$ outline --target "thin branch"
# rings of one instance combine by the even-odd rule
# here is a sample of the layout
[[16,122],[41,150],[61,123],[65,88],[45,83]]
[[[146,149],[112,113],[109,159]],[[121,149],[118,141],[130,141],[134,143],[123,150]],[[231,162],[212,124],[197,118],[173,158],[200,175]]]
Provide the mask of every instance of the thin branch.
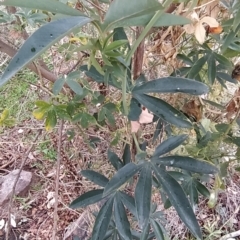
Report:
[[9,234],[11,230],[11,211],[13,200],[13,199],[15,192],[16,186],[19,179],[24,166],[29,155],[34,145],[42,131],[43,130],[39,130],[33,142],[27,151],[23,160],[21,164],[21,166],[14,182],[13,187],[9,201],[8,210],[8,217],[6,233],[6,240],[9,240]]
[[54,210],[53,221],[54,219],[53,232],[52,239],[54,240],[56,239],[57,231],[58,213],[57,214],[58,208],[58,200],[59,182],[60,170],[61,156],[62,138],[62,134],[64,121],[62,120],[61,120],[59,128],[59,135],[58,144],[57,161],[56,173],[55,186],[55,197]]
[[220,240],[227,240],[227,239],[236,237],[240,236],[240,230],[227,234],[219,239]]

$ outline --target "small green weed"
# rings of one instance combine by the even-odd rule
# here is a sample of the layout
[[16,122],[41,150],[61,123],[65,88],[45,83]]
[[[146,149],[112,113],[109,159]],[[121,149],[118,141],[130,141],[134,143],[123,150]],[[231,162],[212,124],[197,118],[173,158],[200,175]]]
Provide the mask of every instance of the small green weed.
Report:
[[25,70],[15,76],[13,80],[7,83],[7,84],[0,88],[0,112],[1,112],[5,109],[9,109],[9,116],[15,119],[20,122],[24,120],[30,116],[33,109],[35,100],[38,98],[37,94],[32,90],[29,83],[36,83],[37,79],[36,75],[28,70]]

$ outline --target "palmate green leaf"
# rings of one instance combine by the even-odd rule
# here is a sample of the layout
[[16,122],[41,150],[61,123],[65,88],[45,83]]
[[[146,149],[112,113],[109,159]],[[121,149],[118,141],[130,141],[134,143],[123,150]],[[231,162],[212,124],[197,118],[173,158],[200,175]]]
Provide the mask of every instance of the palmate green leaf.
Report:
[[204,196],[208,198],[209,198],[210,194],[209,190],[201,183],[197,180],[194,179],[194,183],[199,193],[200,193]]
[[105,186],[108,182],[109,181],[108,178],[107,178],[103,175],[95,171],[91,170],[82,170],[81,173],[82,175],[94,183],[100,186],[105,187]]
[[118,170],[123,167],[123,163],[117,155],[113,152],[108,149],[108,153],[106,154],[108,154],[108,158],[111,163],[116,170]]
[[[88,70],[88,66],[86,65],[84,65],[80,67],[80,70],[84,72],[86,76],[99,83],[104,83],[104,76],[100,74],[94,66],[91,66]],[[113,86],[117,88],[118,88],[120,87],[116,85],[113,81],[111,77],[111,75],[108,80],[108,84]]]
[[105,196],[115,191],[121,186],[125,183],[132,177],[140,170],[142,166],[141,165],[137,165],[133,163],[130,163],[124,166],[120,169],[118,171],[109,181],[105,187],[104,193],[104,197]]
[[[177,15],[166,13],[162,13],[162,14],[158,19],[153,26],[156,27],[170,26],[179,25],[183,25],[191,23],[190,20],[184,17]],[[125,26],[124,24],[125,27],[138,26],[146,26],[152,18],[155,15],[153,14],[148,14],[141,16],[132,18],[130,19],[126,22],[124,22]],[[122,23],[123,22],[118,23],[121,24],[120,26],[122,26]]]
[[47,131],[51,130],[52,129],[56,126],[57,122],[57,119],[56,112],[54,109],[49,111],[48,110],[46,119],[45,123],[45,127]]
[[188,135],[182,134],[183,135],[173,136],[170,137],[164,141],[156,148],[154,153],[153,154],[152,160],[156,158],[157,159],[162,155],[169,152],[182,144],[188,137]]
[[193,206],[198,203],[198,192],[194,183],[191,181],[189,184],[188,188],[190,200],[192,206]]
[[141,104],[134,98],[132,98],[130,104],[128,118],[131,121],[138,121],[141,113],[142,113],[142,111]]
[[172,205],[173,205],[181,219],[197,239],[202,239],[202,236],[201,231],[193,211],[191,206],[183,190],[177,181],[173,178],[164,170],[160,168],[153,164],[152,166],[156,177],[161,184],[164,190],[167,194]]
[[81,95],[79,96],[83,95],[83,89],[80,84],[76,81],[70,78],[67,78],[66,80],[66,84],[70,87],[72,91],[78,95]]
[[135,98],[150,111],[154,113],[157,116],[170,123],[183,128],[191,128],[192,126],[191,122],[186,118],[186,116],[176,109],[164,101],[160,99],[150,96],[143,94],[133,94],[134,98]]
[[177,77],[163,77],[165,78],[161,78],[149,81],[139,86],[134,87],[132,91],[133,94],[137,94],[144,93],[144,94],[149,93],[180,93],[178,92],[186,93],[194,95],[200,95],[208,93],[209,89],[205,84],[190,79]]
[[151,202],[152,182],[152,170],[150,164],[145,164],[141,171],[135,191],[135,203],[137,211],[138,221],[139,226],[142,230],[147,223],[148,223],[150,214]]
[[176,58],[177,56],[177,59],[181,60],[185,63],[191,66],[193,63],[191,59],[185,55],[183,54],[177,54]]
[[192,79],[194,79],[199,73],[202,69],[207,60],[207,57],[209,56],[206,55],[196,61],[192,66],[190,71],[188,73],[188,77]]
[[114,199],[114,197],[110,197],[112,198],[108,199],[100,210],[95,221],[95,223],[93,229],[92,236],[91,240],[103,240],[105,236],[112,216],[112,211]]
[[36,58],[45,51],[52,45],[67,34],[91,21],[88,17],[69,17],[51,22],[41,27],[30,36],[25,42],[17,53],[10,62],[8,66],[5,71],[1,77],[0,82],[0,86],[7,82],[10,78],[14,76],[18,71]]
[[230,69],[234,66],[233,65],[227,58],[222,55],[215,53],[214,52],[214,56],[217,61],[225,67]]
[[135,205],[135,201],[133,197],[123,192],[119,192],[119,193],[121,196],[122,201],[123,203],[132,214],[136,217],[137,217],[137,211]]
[[95,189],[97,190],[92,190],[83,194],[77,198],[73,201],[71,202],[70,207],[70,208],[75,209],[88,206],[89,205],[93,204],[97,202],[98,202],[103,199],[102,194],[103,196],[103,189]]
[[228,33],[224,40],[223,45],[222,43],[221,50],[223,54],[227,49],[229,45],[233,42],[235,35],[236,34],[235,31],[230,31],[230,33]]
[[153,139],[152,142],[154,143],[162,130],[164,125],[164,122],[160,117],[156,126],[156,128],[153,135]]
[[184,156],[168,156],[166,157],[156,158],[152,158],[152,161],[158,164],[162,164],[166,166],[176,167],[182,169],[192,172],[206,174],[214,174],[218,172],[218,169],[212,164],[205,161],[198,160],[190,157]]
[[209,100],[203,99],[202,98],[203,102],[205,102],[213,106],[222,110],[226,109],[225,108],[225,107],[215,102]]
[[119,192],[117,192],[114,199],[114,215],[116,227],[118,231],[118,232],[124,240],[131,240],[132,238],[131,232],[130,229],[130,224],[128,220],[124,206],[121,200],[121,196]]
[[154,12],[163,8],[159,2],[155,0],[147,0],[149,1],[141,0],[116,0],[111,3],[107,12],[103,23],[103,28],[107,31],[108,31],[115,28],[120,27],[126,26],[127,22],[131,20],[131,19],[139,16],[143,16],[150,13],[154,13]]
[[147,222],[146,223],[143,227],[141,234],[141,236],[140,240],[144,240],[149,239],[150,224],[151,223]]
[[237,84],[238,81],[232,78],[229,74],[222,72],[217,72],[217,76],[220,78],[232,83]]
[[128,40],[117,40],[115,41],[114,41],[105,47],[103,51],[106,52],[118,49],[119,48],[122,46],[126,45],[128,42]]
[[0,3],[0,5],[11,6],[27,8],[34,9],[38,9],[54,13],[58,13],[66,15],[75,16],[86,16],[86,15],[79,11],[73,8],[72,8],[65,4],[55,0],[43,0],[39,1],[25,0],[4,0],[4,1]]
[[54,95],[60,94],[59,93],[61,90],[65,82],[65,78],[63,77],[58,79],[54,82],[52,90]]
[[157,240],[163,240],[165,239],[164,236],[162,229],[158,222],[152,219],[151,220],[150,219],[151,223],[152,226]]
[[215,58],[213,54],[211,54],[208,59],[207,61],[208,65],[208,80],[212,86],[214,84],[216,76],[216,63]]
[[126,144],[124,150],[123,157],[122,155],[123,163],[125,165],[131,162],[131,154],[130,145],[128,144]]
[[94,118],[95,117],[85,112],[81,112],[79,113],[72,118],[74,119],[72,119],[74,123],[79,122],[80,122],[80,123],[83,128],[87,128],[88,127],[96,124],[96,119]]

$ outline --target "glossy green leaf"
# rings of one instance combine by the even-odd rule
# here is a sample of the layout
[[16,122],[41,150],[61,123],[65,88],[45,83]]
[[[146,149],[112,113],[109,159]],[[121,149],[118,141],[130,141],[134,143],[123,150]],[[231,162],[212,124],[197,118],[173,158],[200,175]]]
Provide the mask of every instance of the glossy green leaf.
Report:
[[154,153],[153,154],[153,158],[158,158],[162,155],[169,152],[182,144],[188,137],[188,135],[182,134],[184,135],[172,136],[170,137],[164,141],[156,148]]
[[215,53],[214,52],[214,56],[215,58],[218,62],[226,67],[231,69],[233,66],[231,62],[225,57],[222,55]]
[[201,183],[199,181],[195,180],[194,179],[194,183],[199,193],[200,193],[204,196],[208,198],[209,198],[210,194],[209,190]]
[[212,164],[205,161],[198,160],[190,157],[184,156],[166,156],[168,157],[154,158],[151,160],[155,162],[155,163],[162,164],[166,166],[176,167],[182,169],[192,172],[200,173],[205,174],[214,174],[218,172],[217,168]]
[[92,236],[91,240],[103,240],[105,236],[112,216],[112,211],[114,198],[112,197],[113,198],[108,199],[100,210],[95,221],[94,228],[93,226]]
[[66,84],[70,87],[72,91],[76,93],[78,95],[83,95],[83,89],[80,84],[76,81],[70,78],[67,78],[66,80]]
[[190,79],[175,77],[163,77],[165,78],[161,78],[149,81],[139,86],[134,87],[132,91],[133,94],[137,94],[144,93],[144,94],[149,93],[180,93],[178,92],[186,93],[194,95],[200,95],[208,93],[209,89],[205,84]]
[[124,150],[123,157],[122,155],[123,163],[125,165],[131,162],[131,154],[130,145],[128,144],[126,144]]
[[108,195],[110,193],[115,191],[119,188],[125,183],[139,171],[141,167],[141,165],[136,165],[132,163],[129,163],[118,170],[118,171],[109,181],[105,187],[104,194],[104,196]]
[[128,118],[131,121],[138,121],[141,113],[142,113],[142,111],[141,104],[134,98],[132,98],[130,104]]
[[95,189],[97,190],[92,190],[83,194],[77,198],[73,201],[71,202],[70,207],[70,208],[75,209],[88,206],[89,205],[93,204],[97,202],[98,202],[103,199],[102,194],[103,196],[103,189]]
[[135,201],[133,197],[129,195],[124,192],[120,192],[118,193],[122,196],[121,197],[123,203],[130,212],[136,217],[137,217],[137,213],[135,205]]
[[183,128],[188,128],[192,127],[192,125],[190,121],[180,112],[169,104],[162,100],[154,97],[143,94],[134,94],[134,98],[135,98],[150,111],[152,112],[157,116],[170,123]]
[[118,231],[118,232],[124,240],[131,240],[132,238],[131,232],[130,229],[130,224],[127,217],[125,208],[121,200],[121,197],[119,193],[116,193],[116,195],[114,199],[114,215],[116,227]]
[[103,175],[95,171],[91,170],[82,170],[81,173],[82,175],[94,183],[100,186],[105,187],[105,186],[108,182],[109,181],[108,178],[107,178]]
[[151,202],[152,182],[152,170],[150,164],[146,164],[141,170],[137,185],[136,184],[135,195],[135,203],[137,211],[138,220],[138,224],[141,229],[143,229],[146,224],[148,223],[150,214]]
[[196,77],[202,69],[207,60],[207,55],[204,56],[196,61],[192,66],[191,69],[188,74],[188,78],[195,79],[193,78],[197,78]]
[[55,43],[67,34],[91,21],[88,17],[68,17],[62,19],[51,22],[41,27],[30,36],[24,43],[20,49],[10,62],[8,66],[2,76],[0,80],[0,86],[7,82],[10,78],[14,76],[17,72],[28,64],[49,48],[49,47]]
[[159,168],[153,164],[153,169],[156,177],[161,184],[164,190],[167,194],[172,205],[173,205],[181,219],[197,239],[202,239],[202,236],[201,231],[193,211],[191,206],[183,190],[177,181],[173,178],[165,171],[163,169]]
[[207,64],[208,62],[208,79],[211,85],[213,85],[215,81],[216,75],[216,63],[215,58],[213,54],[212,53],[208,59]]
[[103,24],[103,28],[107,31],[118,27],[129,26],[128,24],[130,20],[139,16],[143,16],[150,13],[153,13],[158,10],[162,8],[161,4],[160,4],[155,0],[150,0],[146,2],[145,0],[131,0],[129,3],[129,0],[116,0],[111,3],[105,16],[105,18]]
[[118,170],[123,167],[123,163],[117,155],[113,152],[108,149],[108,158],[111,163],[116,170]]
[[84,14],[77,10],[73,8],[72,8],[65,4],[58,1],[52,0],[43,0],[39,1],[25,0],[3,0],[5,1],[1,2],[1,5],[10,6],[20,7],[25,8],[34,9],[38,9],[54,13],[59,13],[64,15],[77,16],[85,16]]
[[158,222],[152,219],[151,220],[151,224],[152,226],[157,240],[163,240],[165,239],[164,236],[162,229]]

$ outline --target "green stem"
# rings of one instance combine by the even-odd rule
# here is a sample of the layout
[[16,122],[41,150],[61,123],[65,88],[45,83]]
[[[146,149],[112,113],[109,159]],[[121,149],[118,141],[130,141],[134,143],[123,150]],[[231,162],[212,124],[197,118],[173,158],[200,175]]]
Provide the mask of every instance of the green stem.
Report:
[[133,138],[137,149],[137,153],[141,153],[142,151],[140,148],[137,138],[135,133],[132,133]]
[[159,18],[162,14],[163,13],[164,13],[166,8],[172,3],[172,0],[166,0],[166,1],[163,5],[164,8],[158,11],[157,11],[153,17],[146,26],[138,38],[133,45],[126,58],[126,61],[127,65],[131,65],[130,64],[131,59],[137,48],[142,41]]
[[127,89],[126,90],[127,86],[127,70],[125,67],[124,74],[124,78],[122,80],[122,96],[123,108],[125,116],[129,115],[128,114],[127,99],[127,91],[126,93]]

